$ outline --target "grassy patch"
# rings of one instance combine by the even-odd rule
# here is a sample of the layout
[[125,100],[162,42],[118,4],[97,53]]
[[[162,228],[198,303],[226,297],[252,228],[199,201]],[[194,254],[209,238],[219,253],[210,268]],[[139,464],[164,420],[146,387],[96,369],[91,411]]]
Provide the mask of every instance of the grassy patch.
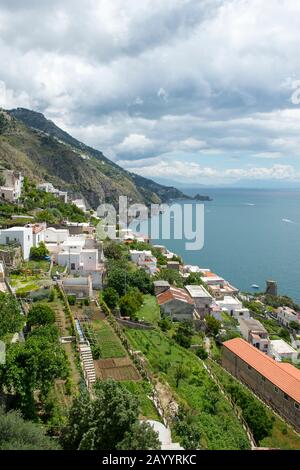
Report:
[[143,320],[147,322],[153,323],[157,323],[159,321],[160,317],[160,310],[157,302],[156,297],[149,294],[148,294],[144,296],[144,297],[142,306],[137,313],[137,316],[139,320]]
[[97,320],[90,324],[94,333],[94,337],[95,341],[100,350],[101,358],[105,359],[108,358],[117,358],[126,356],[126,352],[119,339],[107,322],[104,320]]
[[151,393],[150,386],[147,382],[139,382],[127,381],[123,383],[126,388],[138,398],[140,406],[140,412],[141,418],[144,418],[161,421],[160,417],[153,403],[149,397]]
[[[214,384],[205,370],[201,361],[191,352],[185,350],[157,330],[150,331],[127,329],[125,333],[135,349],[142,351],[148,360],[152,372],[162,381],[166,380],[173,390],[174,394],[178,397],[178,401],[188,407],[194,414],[201,436],[200,446],[204,449],[248,449],[249,445],[246,435],[240,423],[234,414],[232,408]],[[175,370],[178,364],[182,364],[186,370],[186,377],[179,382],[178,388],[176,388]]]
[[41,260],[37,261],[31,260],[29,261],[28,261],[23,264],[23,268],[26,269],[33,271],[37,270],[41,271],[45,273],[49,271],[50,266],[50,262],[46,260]]

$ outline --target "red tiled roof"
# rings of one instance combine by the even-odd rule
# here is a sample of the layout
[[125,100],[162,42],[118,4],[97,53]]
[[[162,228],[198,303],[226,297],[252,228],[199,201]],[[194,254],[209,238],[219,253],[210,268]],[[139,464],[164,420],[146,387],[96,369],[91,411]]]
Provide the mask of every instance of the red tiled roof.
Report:
[[172,300],[177,300],[191,304],[195,304],[194,303],[192,299],[187,293],[184,289],[171,287],[171,288],[164,292],[158,295],[157,298],[158,304],[161,305],[166,303]]
[[248,343],[243,339],[239,338],[237,338],[224,342],[222,345],[231,351],[248,364],[277,387],[300,404],[300,371],[290,364],[277,362],[253,346]]

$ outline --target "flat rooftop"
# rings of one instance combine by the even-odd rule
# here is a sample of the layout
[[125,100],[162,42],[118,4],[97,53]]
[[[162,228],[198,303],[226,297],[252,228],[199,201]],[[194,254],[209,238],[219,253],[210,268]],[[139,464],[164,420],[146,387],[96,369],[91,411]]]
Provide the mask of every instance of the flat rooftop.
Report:
[[280,354],[289,353],[297,353],[297,351],[287,343],[283,340],[282,339],[278,340],[271,340],[271,342],[270,342],[272,347],[276,352]]
[[239,322],[240,324],[244,324],[250,329],[256,331],[260,331],[266,333],[267,333],[267,331],[263,325],[257,320],[251,317],[249,318],[239,318]]
[[210,294],[203,286],[199,285],[186,285],[185,288],[188,292],[191,297],[194,298],[212,298],[212,296]]

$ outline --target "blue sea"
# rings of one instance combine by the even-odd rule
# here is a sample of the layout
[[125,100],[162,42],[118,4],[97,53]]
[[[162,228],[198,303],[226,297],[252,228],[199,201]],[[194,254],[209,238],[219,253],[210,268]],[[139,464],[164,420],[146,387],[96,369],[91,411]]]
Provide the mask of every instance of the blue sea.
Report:
[[205,238],[203,250],[195,251],[185,251],[185,240],[153,240],[153,243],[163,244],[171,250],[182,256],[186,264],[197,264],[204,268],[209,268],[229,281],[244,291],[253,291],[251,287],[253,283],[259,285],[261,291],[265,289],[265,282],[268,278],[278,281],[279,293],[287,295],[300,303],[300,190],[280,190],[199,188],[198,190],[185,190],[185,193],[204,194],[212,197],[213,201],[205,202]]

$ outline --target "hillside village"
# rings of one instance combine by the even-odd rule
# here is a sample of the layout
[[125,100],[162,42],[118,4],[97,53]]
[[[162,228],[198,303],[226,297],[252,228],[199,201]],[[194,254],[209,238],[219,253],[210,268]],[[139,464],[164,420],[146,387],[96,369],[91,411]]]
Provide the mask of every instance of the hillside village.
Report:
[[[125,227],[117,227],[117,239],[99,240],[96,227],[101,221],[81,198],[69,198],[68,192],[59,190],[49,182],[35,184],[20,173],[3,168],[0,172],[0,313],[0,339],[6,344],[6,360],[0,367],[1,401],[21,410],[25,418],[37,420],[46,427],[48,436],[59,437],[75,398],[85,389],[93,401],[98,383],[108,380],[119,383],[139,401],[138,418],[156,432],[161,449],[246,449],[267,448],[300,449],[300,309],[290,298],[278,295],[276,283],[269,281],[266,292],[253,294],[244,293],[208,268],[184,264],[184,260],[164,246],[152,244],[147,235],[138,234]],[[49,365],[50,373],[36,371],[29,385],[26,378],[32,362],[21,362],[25,350],[42,358],[37,368],[46,361],[39,349],[29,349],[34,336],[42,335],[46,349],[55,351],[56,356]],[[16,363],[20,368],[16,377],[13,371]],[[56,327],[51,334],[45,327]]]

